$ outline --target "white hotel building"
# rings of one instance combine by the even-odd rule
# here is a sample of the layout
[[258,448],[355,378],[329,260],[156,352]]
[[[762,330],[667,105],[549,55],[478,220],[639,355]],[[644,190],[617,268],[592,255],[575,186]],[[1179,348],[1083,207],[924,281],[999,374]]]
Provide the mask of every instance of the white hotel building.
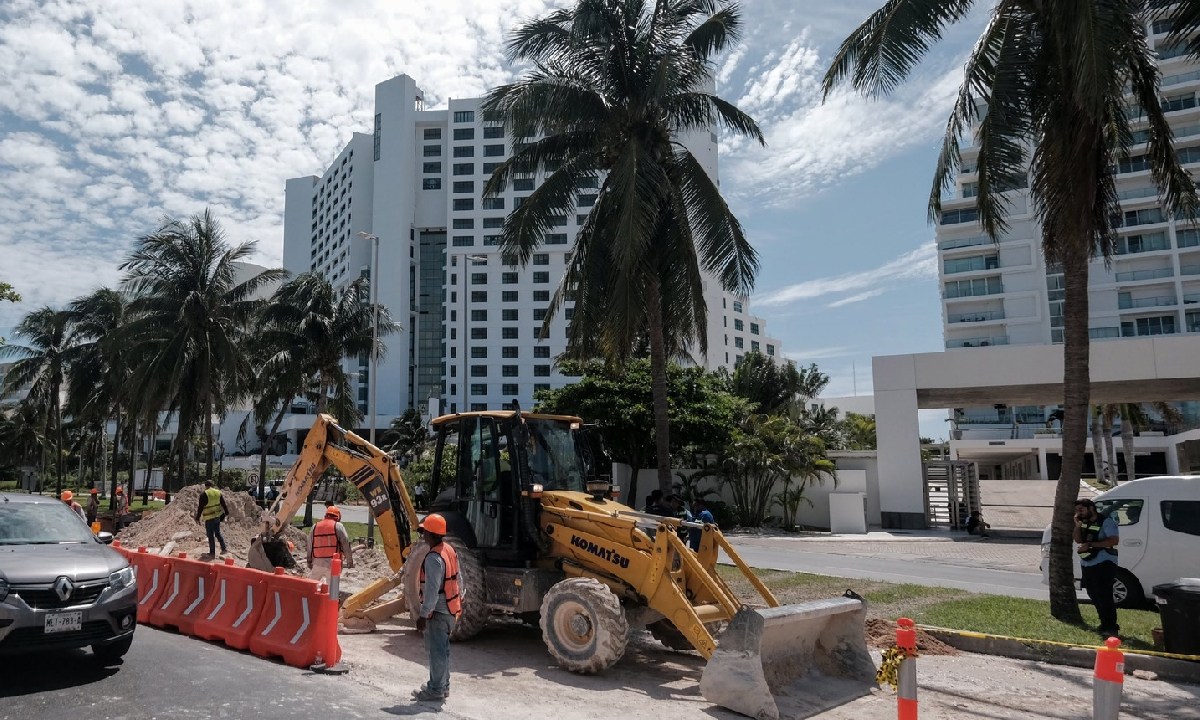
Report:
[[[402,329],[386,338],[388,356],[379,363],[376,403],[379,427],[409,408],[425,409],[428,399],[439,399],[442,413],[494,408],[516,399],[530,408],[536,389],[559,387],[572,381],[556,369],[555,358],[565,350],[571,302],[554,320],[545,339],[538,339],[548,303],[562,276],[578,227],[597,198],[597,180],[580,184],[575,214],[564,216],[526,268],[503,266],[496,242],[505,217],[539,184],[541,176],[514,180],[500,196],[484,199],[481,193],[493,169],[508,157],[513,145],[502,127],[483,122],[479,98],[449,100],[447,109],[425,110],[422,93],[412,78],[401,75],[376,85],[373,134],[355,134],[322,175],[287,180],[283,267],[293,273],[318,272],[339,287],[371,272],[372,241],[359,236],[360,232],[379,237],[379,299]],[[732,367],[743,354],[754,350],[780,357],[780,343],[766,334],[765,321],[750,314],[747,298],[727,295],[711,277],[707,283],[709,353],[695,360],[710,368]],[[717,135],[705,133],[687,139],[688,146],[714,178],[717,173]],[[366,357],[353,360],[360,410],[368,410]]]

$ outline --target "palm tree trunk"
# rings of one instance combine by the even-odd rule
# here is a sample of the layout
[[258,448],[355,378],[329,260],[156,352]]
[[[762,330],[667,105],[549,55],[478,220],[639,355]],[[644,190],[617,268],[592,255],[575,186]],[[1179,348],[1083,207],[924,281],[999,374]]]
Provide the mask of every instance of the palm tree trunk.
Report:
[[205,477],[207,481],[213,481],[213,467],[214,445],[211,419],[212,415],[211,400],[206,400],[206,413],[204,418],[207,449],[206,466]]
[[1061,472],[1057,483],[1053,513],[1049,562],[1049,590],[1051,615],[1059,620],[1078,624],[1082,622],[1074,582],[1073,559],[1074,502],[1078,497],[1087,437],[1087,424],[1090,405],[1090,390],[1088,318],[1088,242],[1068,242],[1064,243],[1064,372],[1063,383],[1064,393]]
[[56,387],[54,399],[56,424],[56,495],[61,495],[63,482],[62,434],[62,423],[61,400],[58,393],[58,389]]
[[647,320],[649,335],[653,405],[655,422],[656,462],[659,488],[665,496],[672,494],[672,484],[669,435],[669,404],[667,390],[667,363],[664,333],[662,322],[662,304],[659,284],[657,279],[652,279],[647,288]]
[[1110,485],[1115,487],[1119,479],[1119,473],[1113,439],[1113,414],[1115,409],[1111,405],[1104,408],[1102,429],[1105,448],[1105,454],[1107,462],[1107,473],[1110,480]]
[[[313,485],[306,499],[303,521],[303,527],[311,527],[313,524],[313,505],[317,488],[320,482],[320,478],[314,478]],[[322,373],[319,383],[319,394],[317,400],[317,414],[324,413],[327,406],[327,396],[329,385],[326,381],[324,373]],[[468,378],[463,378],[464,382]]]
[[157,421],[151,426],[149,434],[149,449],[147,453],[147,470],[142,494],[144,504],[148,504],[149,500],[149,491],[153,473],[154,467],[157,444]]
[[1122,445],[1122,453],[1126,467],[1126,481],[1136,480],[1135,464],[1134,431],[1132,418],[1133,414],[1131,406],[1124,403],[1121,407],[1121,426],[1120,430]]
[[[116,505],[116,489],[118,481],[118,461],[117,463],[119,445],[118,440],[122,425],[122,420],[121,413],[118,411],[116,415],[114,424],[113,459],[110,472],[109,503],[109,509],[110,513],[115,513]],[[107,437],[103,440],[107,444]]]
[[1092,439],[1092,454],[1097,482],[1101,484],[1109,484],[1106,473],[1103,446],[1101,415],[1103,409],[1098,406],[1090,414],[1090,427]]
[[137,422],[135,417],[131,415],[129,422],[129,443],[130,471],[128,485],[126,489],[126,494],[132,504],[132,498],[135,491],[135,484],[136,472],[138,461],[138,445]]

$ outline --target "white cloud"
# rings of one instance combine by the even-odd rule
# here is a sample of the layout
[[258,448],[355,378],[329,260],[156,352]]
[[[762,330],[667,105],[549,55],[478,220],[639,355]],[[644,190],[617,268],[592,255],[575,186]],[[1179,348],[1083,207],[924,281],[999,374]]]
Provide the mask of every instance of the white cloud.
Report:
[[912,279],[924,280],[937,275],[936,245],[930,241],[913,250],[874,268],[804,281],[782,288],[754,298],[753,303],[756,307],[785,305],[799,301],[834,295],[847,295],[833,302],[828,307],[858,302],[880,294],[900,282]]
[[806,364],[819,360],[843,357],[854,354],[858,350],[848,346],[828,346],[784,351],[783,356],[800,364]]

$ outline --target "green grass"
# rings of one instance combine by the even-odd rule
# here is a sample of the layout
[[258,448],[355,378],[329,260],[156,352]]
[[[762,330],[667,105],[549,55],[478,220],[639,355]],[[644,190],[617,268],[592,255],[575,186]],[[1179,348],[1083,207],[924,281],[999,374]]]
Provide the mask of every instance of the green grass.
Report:
[[[1072,625],[1054,619],[1049,615],[1049,602],[975,593],[958,589],[842,578],[803,573],[763,570],[756,573],[781,603],[788,604],[839,596],[847,589],[852,589],[868,600],[868,617],[890,620],[906,615],[921,624],[983,633],[1090,646],[1098,645],[1100,640],[1096,632],[1098,621],[1094,608],[1089,605],[1080,605],[1085,626]],[[1119,610],[1119,618],[1125,647],[1132,649],[1153,649],[1151,630],[1162,625],[1158,613],[1151,611]],[[753,588],[737,569],[729,566],[719,566],[718,571],[735,593],[750,603],[761,602]]]
[[[352,522],[342,522],[352,543],[359,540],[365,540],[367,533],[367,528],[366,523]],[[307,533],[310,529],[304,528],[302,517],[293,519],[291,524]],[[374,529],[374,537],[377,544],[382,543],[382,538],[377,526]],[[314,524],[318,519],[314,518]]]

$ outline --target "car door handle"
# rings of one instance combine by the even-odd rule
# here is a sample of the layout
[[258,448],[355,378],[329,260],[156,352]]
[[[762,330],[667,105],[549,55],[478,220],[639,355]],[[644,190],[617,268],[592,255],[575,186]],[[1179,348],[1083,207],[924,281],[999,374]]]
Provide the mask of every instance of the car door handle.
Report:
[[1143,542],[1140,540],[1129,540],[1122,543],[1128,547],[1139,547],[1143,545]]

